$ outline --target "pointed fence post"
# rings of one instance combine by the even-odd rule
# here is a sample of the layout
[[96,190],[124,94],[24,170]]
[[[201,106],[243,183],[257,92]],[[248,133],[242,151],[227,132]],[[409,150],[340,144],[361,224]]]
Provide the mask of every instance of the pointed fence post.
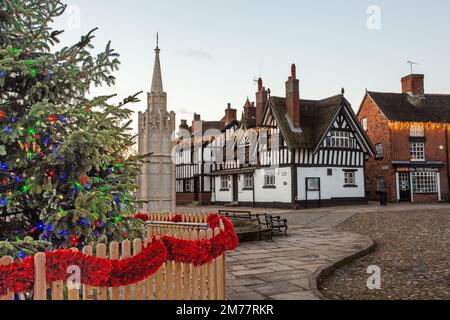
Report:
[[[5,266],[13,263],[14,261],[14,259],[10,256],[5,256],[1,258],[0,259],[0,266],[3,265]],[[0,300],[14,300],[14,292],[8,290],[6,295],[2,296],[0,296]]]
[[46,257],[45,253],[39,252],[34,257],[34,269],[35,274],[34,285],[34,300],[46,300],[46,291],[47,287],[46,278]]

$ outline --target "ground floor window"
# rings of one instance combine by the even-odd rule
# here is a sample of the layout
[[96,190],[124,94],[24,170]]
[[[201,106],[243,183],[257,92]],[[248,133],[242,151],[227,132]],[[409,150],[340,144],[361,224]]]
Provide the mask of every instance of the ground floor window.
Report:
[[413,192],[416,193],[437,193],[437,182],[436,173],[434,172],[413,172],[412,175],[412,180]]
[[275,187],[275,171],[273,170],[266,170],[264,176],[264,186],[267,187]]
[[229,186],[230,176],[226,175],[222,176],[221,177],[221,190],[229,190]]
[[344,185],[347,186],[354,186],[356,185],[356,181],[355,174],[357,174],[353,171],[344,171]]
[[191,181],[192,180],[184,180],[184,192],[192,192],[191,185],[192,187]]
[[248,173],[244,175],[244,188],[247,189],[253,189],[253,174],[249,173]]
[[385,182],[384,177],[377,177],[377,191],[380,192],[384,192],[385,190]]

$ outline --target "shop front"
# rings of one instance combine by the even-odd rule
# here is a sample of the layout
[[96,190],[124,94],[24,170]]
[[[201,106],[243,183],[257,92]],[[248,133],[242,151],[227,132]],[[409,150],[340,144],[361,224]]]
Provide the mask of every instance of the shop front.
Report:
[[418,165],[413,163],[408,166],[403,165],[395,167],[395,176],[397,201],[402,202],[423,203],[438,202],[442,202],[441,179],[440,169],[443,165],[437,163],[433,165],[427,164]]

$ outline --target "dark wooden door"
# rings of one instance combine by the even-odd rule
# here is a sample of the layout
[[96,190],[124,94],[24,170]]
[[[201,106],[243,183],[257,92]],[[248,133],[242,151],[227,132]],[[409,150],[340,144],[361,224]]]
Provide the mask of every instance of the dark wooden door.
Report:
[[233,202],[238,202],[238,177],[237,175],[233,175],[232,178],[233,197]]
[[410,174],[408,173],[400,173],[399,176],[399,183],[400,197],[400,201],[406,201],[410,202],[411,200],[411,191]]

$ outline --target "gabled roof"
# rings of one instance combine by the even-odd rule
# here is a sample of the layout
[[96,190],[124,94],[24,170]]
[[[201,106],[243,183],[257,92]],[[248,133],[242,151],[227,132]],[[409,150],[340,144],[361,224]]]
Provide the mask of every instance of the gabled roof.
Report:
[[268,105],[273,112],[285,140],[290,149],[303,148],[310,148],[314,149],[317,145],[336,114],[339,110],[345,98],[341,95],[337,95],[321,100],[300,100],[300,123],[301,131],[292,130],[286,115],[286,99],[281,97],[270,97]]
[[450,95],[440,94],[426,94],[423,96],[418,97],[407,94],[395,93],[385,93],[368,91],[367,93],[377,105],[387,118],[392,121],[415,122],[450,122]]

